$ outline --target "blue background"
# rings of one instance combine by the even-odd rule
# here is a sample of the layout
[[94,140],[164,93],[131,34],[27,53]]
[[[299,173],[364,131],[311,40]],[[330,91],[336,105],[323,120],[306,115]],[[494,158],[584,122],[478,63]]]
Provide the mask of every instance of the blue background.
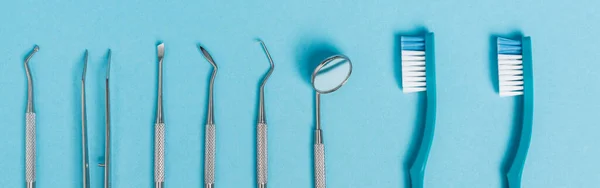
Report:
[[598,1],[588,0],[577,1],[457,0],[404,1],[312,0],[285,1],[190,1],[172,2],[151,0],[111,1],[4,1],[0,7],[0,113],[3,121],[0,136],[0,187],[24,187],[24,117],[26,97],[26,81],[22,61],[35,43],[41,47],[31,63],[34,81],[38,127],[38,186],[58,188],[80,187],[80,128],[79,85],[84,49],[90,49],[88,73],[88,116],[93,187],[102,186],[102,168],[94,166],[102,160],[104,128],[104,82],[107,49],[113,49],[111,78],[113,153],[113,187],[135,188],[151,186],[153,181],[152,146],[155,111],[157,69],[155,46],[159,40],[166,43],[164,71],[166,122],[167,126],[166,187],[200,187],[202,183],[203,143],[208,79],[211,65],[203,59],[196,46],[201,43],[210,51],[220,68],[215,85],[217,136],[217,186],[221,188],[255,187],[255,128],[259,81],[268,68],[268,62],[255,38],[260,37],[266,42],[277,66],[266,88],[266,104],[269,126],[269,187],[301,188],[312,187],[313,92],[307,79],[314,66],[324,56],[338,51],[353,59],[354,70],[349,82],[337,92],[322,97],[322,118],[326,144],[328,186],[333,187],[408,187],[406,167],[414,154],[423,119],[424,96],[417,94],[402,94],[399,82],[398,35],[415,33],[426,29],[436,33],[438,106],[438,124],[425,179],[425,187],[460,188],[505,187],[503,172],[515,137],[518,98],[499,98],[494,85],[493,36],[513,36],[519,33],[533,37],[535,93],[534,129],[530,152],[523,175],[524,187],[563,188],[599,187],[600,183],[600,153],[598,117],[600,68],[597,45],[600,40]]

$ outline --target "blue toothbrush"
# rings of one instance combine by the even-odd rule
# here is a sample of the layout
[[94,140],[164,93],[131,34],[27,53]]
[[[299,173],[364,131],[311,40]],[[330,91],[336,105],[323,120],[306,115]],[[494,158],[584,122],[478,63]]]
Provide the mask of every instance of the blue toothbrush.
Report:
[[500,96],[518,96],[523,95],[523,118],[521,134],[517,151],[512,164],[506,176],[510,188],[522,188],[521,178],[530,144],[532,134],[533,116],[533,95],[532,54],[531,41],[530,37],[524,37],[519,40],[508,39],[499,37],[497,38],[498,58],[499,92]]
[[424,184],[424,175],[429,154],[433,140],[436,120],[436,109],[435,62],[434,37],[433,33],[428,33],[423,36],[401,36],[402,64],[402,87],[404,93],[422,92],[426,91],[426,120],[421,144],[415,160],[410,169],[411,188],[423,188]]

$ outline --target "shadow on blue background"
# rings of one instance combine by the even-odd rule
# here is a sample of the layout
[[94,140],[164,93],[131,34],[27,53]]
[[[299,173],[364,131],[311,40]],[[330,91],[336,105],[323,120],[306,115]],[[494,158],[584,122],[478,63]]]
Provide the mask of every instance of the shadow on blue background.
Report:
[[[511,131],[507,146],[506,151],[502,159],[500,170],[501,187],[509,188],[508,181],[506,176],[514,160],[518,147],[519,140],[521,133],[522,126],[523,102],[523,96],[516,96],[514,101],[513,122],[511,127]],[[506,35],[492,34],[489,41],[491,46],[489,56],[490,68],[490,72],[491,82],[496,94],[499,94],[499,81],[498,68],[497,37],[505,37],[515,39],[520,39],[523,35],[520,31],[516,31]]]
[[[416,120],[414,126],[413,132],[411,136],[412,141],[407,148],[408,148],[402,160],[402,171],[404,175],[405,183],[404,187],[411,187],[411,182],[410,175],[409,171],[415,160],[417,156],[422,141],[426,115],[426,97],[425,92],[421,92],[412,94],[418,95],[418,100],[415,111],[416,111]],[[401,36],[422,35],[428,32],[424,26],[420,26],[415,29],[410,31],[403,32],[399,32],[395,35],[394,52],[394,61],[395,76],[400,88],[402,88],[402,73],[401,42]]]

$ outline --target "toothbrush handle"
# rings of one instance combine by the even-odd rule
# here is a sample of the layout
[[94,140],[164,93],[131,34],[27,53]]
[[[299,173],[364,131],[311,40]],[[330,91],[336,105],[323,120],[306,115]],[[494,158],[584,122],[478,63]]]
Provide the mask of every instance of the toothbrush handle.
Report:
[[36,117],[35,113],[31,112],[32,113],[26,113],[26,125],[25,130],[26,134],[25,143],[25,149],[26,161],[25,165],[26,175],[26,188],[35,188],[36,170]]
[[205,159],[204,174],[205,188],[212,188],[214,187],[215,179],[215,167],[216,145],[216,128],[214,124],[208,124],[206,125],[205,136]]
[[325,159],[324,144],[322,143],[318,143],[314,145],[314,162],[315,188],[324,188],[326,187],[325,168]]
[[267,136],[267,124],[265,123],[258,123],[257,128],[257,176],[258,188],[266,188],[268,177],[268,156],[267,143],[268,145]]
[[165,124],[163,123],[156,123],[155,126],[155,148],[154,163],[154,167],[155,187],[157,188],[161,188],[164,186],[165,166],[164,162],[165,150]]
[[414,188],[424,188],[424,177],[426,166],[433,140],[434,135],[435,123],[435,113],[431,113],[427,112],[427,118],[424,129],[423,136],[416,158],[410,169],[411,187]]

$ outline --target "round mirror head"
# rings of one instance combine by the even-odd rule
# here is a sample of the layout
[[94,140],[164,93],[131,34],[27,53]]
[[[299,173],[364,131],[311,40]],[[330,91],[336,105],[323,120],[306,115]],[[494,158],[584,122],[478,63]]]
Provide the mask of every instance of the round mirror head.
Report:
[[345,84],[351,74],[352,70],[352,65],[350,59],[345,56],[341,55],[336,55],[326,59],[319,64],[313,72],[311,81],[314,88],[318,93],[323,94],[330,93],[338,89]]

